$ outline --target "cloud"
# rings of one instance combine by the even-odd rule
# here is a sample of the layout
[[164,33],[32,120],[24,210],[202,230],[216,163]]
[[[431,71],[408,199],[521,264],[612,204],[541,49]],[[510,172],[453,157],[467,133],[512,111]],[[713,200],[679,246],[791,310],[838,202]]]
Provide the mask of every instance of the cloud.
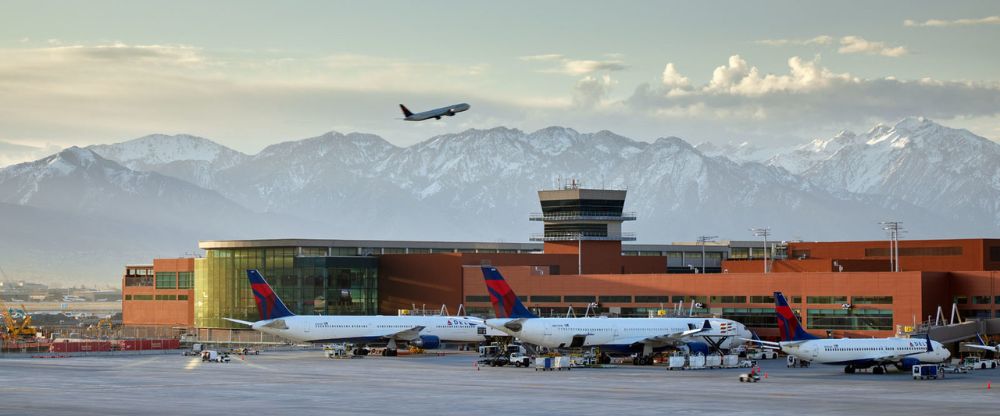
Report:
[[[559,73],[574,76],[586,75],[601,71],[620,71],[629,68],[620,59],[594,60],[586,60],[572,59],[560,54],[543,54],[541,55],[532,55],[519,57],[520,60],[532,62],[549,62],[558,63],[559,65],[555,67],[546,68],[539,71],[545,73]],[[609,53],[604,56],[619,58],[621,54],[613,53]]]
[[[0,49],[0,140],[25,144],[53,143],[63,146],[127,139],[155,132],[190,133],[221,139],[240,150],[253,151],[275,138],[304,137],[331,130],[374,132],[401,143],[443,132],[448,124],[420,125],[397,123],[399,102],[418,108],[432,108],[454,102],[471,102],[478,111],[492,110],[491,115],[508,121],[521,118],[526,110],[513,104],[516,94],[495,93],[481,84],[482,76],[490,67],[479,63],[433,63],[359,55],[306,56],[264,51],[215,53],[186,45],[137,45],[113,43],[94,45],[65,45]],[[484,121],[480,115],[471,111],[462,121]]]
[[839,53],[846,54],[860,53],[874,55],[874,54],[890,57],[897,57],[902,56],[908,53],[907,49],[902,46],[891,47],[882,42],[869,41],[859,36],[844,36],[840,41],[841,46],[838,50]]
[[565,58],[562,54],[542,54],[540,55],[536,55],[522,56],[518,58],[525,61],[559,61]]
[[971,18],[951,20],[931,19],[921,22],[908,19],[903,22],[904,26],[911,27],[938,27],[961,26],[969,26],[995,24],[1000,24],[1000,16],[987,16],[989,17],[970,19]]
[[[994,117],[1000,115],[1000,84],[925,79],[917,80],[901,80],[893,78],[865,79],[846,73],[838,73],[821,66],[818,60],[808,60],[798,57],[788,58],[788,72],[783,74],[765,74],[738,55],[732,55],[726,64],[716,68],[707,84],[680,86],[676,84],[640,85],[624,103],[631,111],[664,121],[692,120],[713,121],[755,130],[766,125],[769,130],[790,133],[806,128],[832,124],[855,125],[871,121],[893,120],[912,115],[922,115],[939,119],[950,119],[958,117]],[[676,71],[672,64],[668,64],[671,79],[689,78]]]
[[661,81],[663,86],[672,90],[677,89],[683,89],[690,86],[690,82],[688,78],[680,74],[676,69],[673,63],[668,63],[665,68],[662,74]]
[[569,60],[564,62],[563,67],[561,72],[571,75],[584,75],[599,71],[620,71],[628,68],[621,61],[613,60],[604,61],[590,60]]
[[609,74],[605,74],[601,76],[588,76],[577,82],[574,88],[573,102],[575,106],[583,108],[592,108],[601,104],[609,97],[611,88],[618,83],[613,80]]
[[820,45],[827,45],[833,43],[834,39],[833,37],[825,35],[821,35],[810,39],[773,39],[759,40],[754,43],[756,43],[771,46],[775,46],[798,45],[796,46],[817,44]]
[[[905,55],[909,52],[905,47],[901,46],[890,47],[884,42],[869,41],[859,36],[844,36],[839,39],[840,46],[837,52],[843,54],[854,54],[858,53],[891,57],[897,57]],[[788,46],[829,45],[833,44],[836,38],[826,35],[823,35],[808,39],[769,39],[756,41],[755,43],[770,46]]]

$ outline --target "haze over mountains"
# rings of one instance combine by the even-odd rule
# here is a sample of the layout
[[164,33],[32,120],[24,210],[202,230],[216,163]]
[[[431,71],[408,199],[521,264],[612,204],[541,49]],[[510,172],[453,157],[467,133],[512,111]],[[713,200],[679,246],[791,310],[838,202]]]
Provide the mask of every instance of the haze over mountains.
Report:
[[45,158],[0,169],[0,214],[2,265],[10,278],[48,281],[113,283],[124,265],[195,252],[198,239],[307,238],[522,242],[542,227],[527,220],[527,213],[540,211],[535,190],[554,188],[560,179],[577,178],[587,187],[628,188],[627,210],[637,212],[639,220],[624,225],[644,243],[691,241],[701,234],[718,235],[724,239],[752,239],[748,227],[769,225],[778,239],[853,240],[885,238],[876,222],[889,219],[901,220],[909,231],[903,238],[990,237],[1000,235],[1000,145],[964,130],[951,129],[922,118],[907,118],[891,126],[881,124],[862,134],[848,132],[785,149],[759,149],[749,145],[696,147],[677,137],[664,137],[648,143],[606,132],[582,133],[560,126],[529,133],[502,127],[437,136],[407,148],[398,147],[375,135],[328,133],[312,138],[273,145],[249,156],[200,137],[152,135],[116,144],[67,149]]

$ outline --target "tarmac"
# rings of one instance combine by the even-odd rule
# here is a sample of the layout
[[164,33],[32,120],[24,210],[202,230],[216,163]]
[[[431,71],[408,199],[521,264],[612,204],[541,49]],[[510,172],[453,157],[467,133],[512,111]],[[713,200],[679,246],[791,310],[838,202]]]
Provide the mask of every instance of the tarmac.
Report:
[[475,353],[351,359],[328,359],[318,350],[268,352],[242,358],[235,356],[231,363],[204,363],[197,357],[186,357],[179,354],[102,357],[38,358],[11,358],[0,360],[0,415],[72,415],[279,414],[532,415],[656,415],[725,414],[811,415],[848,414],[910,415],[943,412],[954,415],[1000,415],[1000,392],[986,386],[1000,377],[1000,370],[978,370],[965,374],[948,374],[944,380],[914,381],[909,374],[894,371],[882,376],[869,373],[844,374],[841,367],[786,368],[784,359],[759,362],[767,377],[756,383],[740,383],[737,376],[748,369],[726,369],[669,371],[664,367],[575,368],[570,371],[543,371],[511,367],[477,367]]

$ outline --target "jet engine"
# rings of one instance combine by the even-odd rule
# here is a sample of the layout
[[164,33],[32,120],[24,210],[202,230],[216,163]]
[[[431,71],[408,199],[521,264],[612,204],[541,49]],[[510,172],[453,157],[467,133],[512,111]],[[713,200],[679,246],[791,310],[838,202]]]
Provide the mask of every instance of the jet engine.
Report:
[[426,335],[422,335],[411,343],[418,347],[425,349],[436,349],[440,347],[440,339],[438,336]]

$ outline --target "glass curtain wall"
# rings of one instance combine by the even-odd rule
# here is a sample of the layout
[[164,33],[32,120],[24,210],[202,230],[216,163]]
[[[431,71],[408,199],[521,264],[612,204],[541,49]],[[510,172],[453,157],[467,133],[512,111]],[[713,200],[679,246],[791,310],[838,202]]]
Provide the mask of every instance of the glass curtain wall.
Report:
[[[373,315],[377,313],[377,259],[373,257],[298,257],[295,247],[274,248],[244,248],[207,250],[205,258],[195,260],[195,326],[209,328],[237,328],[241,327],[222,318],[256,321],[259,317],[246,275],[247,269],[258,269],[290,310],[297,314],[330,314]],[[306,254],[314,256],[320,252],[314,251]]]

